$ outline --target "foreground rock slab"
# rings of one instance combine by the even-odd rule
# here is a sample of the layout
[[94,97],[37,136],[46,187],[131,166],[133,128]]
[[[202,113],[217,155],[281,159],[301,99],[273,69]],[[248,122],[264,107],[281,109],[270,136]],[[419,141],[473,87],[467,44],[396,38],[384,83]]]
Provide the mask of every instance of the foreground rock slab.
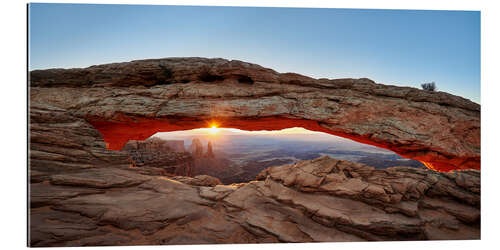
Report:
[[[191,244],[289,242],[322,242],[390,240],[423,240],[480,239],[480,177],[478,171],[472,170],[441,173],[428,170],[399,167],[380,170],[361,164],[332,159],[325,156],[314,160],[300,162],[290,165],[271,167],[261,172],[256,181],[232,185],[223,185],[206,177],[191,178],[144,175],[131,169],[97,168],[83,178],[74,173],[60,174],[56,179],[67,181],[48,181],[31,184],[32,194],[30,214],[30,246],[136,245],[147,244]],[[140,181],[129,183],[119,177],[116,182],[105,180],[110,173],[117,173]]]

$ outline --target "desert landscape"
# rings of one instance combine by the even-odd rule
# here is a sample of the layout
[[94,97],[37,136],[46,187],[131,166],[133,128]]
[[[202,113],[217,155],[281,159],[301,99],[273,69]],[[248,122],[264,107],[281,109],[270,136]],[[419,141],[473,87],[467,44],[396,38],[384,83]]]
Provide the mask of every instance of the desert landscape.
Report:
[[[481,106],[465,98],[444,92],[381,84],[367,78],[318,79],[295,73],[283,73],[248,62],[218,58],[177,57],[95,65],[84,68],[33,70],[29,72],[29,197],[28,239],[30,247],[240,243],[378,241],[411,240],[457,240],[480,239],[481,233],[481,153],[480,133]],[[225,141],[209,135],[174,138],[177,131],[230,128],[248,132],[227,134]],[[251,135],[252,131],[278,131],[299,128],[320,134],[307,134],[307,140],[288,135],[284,137]]]
[[[127,149],[129,144],[136,144],[144,146],[135,146],[131,156],[137,155],[142,163],[150,166],[157,161],[165,166],[165,161],[159,160],[160,154],[165,155],[172,151],[179,153],[184,153],[191,156],[192,160],[186,160],[194,171],[192,175],[208,175],[219,178],[223,184],[229,184],[253,181],[261,171],[268,167],[295,163],[301,160],[312,160],[325,155],[338,159],[362,163],[380,169],[396,166],[407,166],[421,168],[427,168],[418,161],[401,157],[391,151],[320,132],[314,132],[298,128],[285,129],[277,132],[273,131],[253,132],[219,128],[202,129],[174,132],[158,133],[143,141],[130,140],[123,149]],[[146,164],[144,160],[151,161]],[[190,175],[186,173],[182,175]]]

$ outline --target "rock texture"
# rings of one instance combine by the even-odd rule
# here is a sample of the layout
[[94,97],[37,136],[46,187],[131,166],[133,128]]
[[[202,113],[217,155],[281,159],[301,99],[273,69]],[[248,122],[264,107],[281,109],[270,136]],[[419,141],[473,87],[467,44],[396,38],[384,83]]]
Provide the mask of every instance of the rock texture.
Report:
[[144,175],[131,170],[112,167],[53,175],[48,181],[31,184],[30,246],[63,246],[232,243],[349,241],[474,239],[480,239],[480,185],[479,172],[475,170],[455,171],[444,173],[412,168],[393,168],[378,170],[365,165],[323,157],[313,160],[300,162],[296,164],[268,168],[260,173],[257,181],[235,185],[221,185],[216,179],[207,176],[191,177],[168,177]]
[[[216,177],[224,184],[231,184],[235,182],[240,178],[237,177],[243,173],[242,168],[234,162],[226,158],[220,157],[211,156],[207,154],[202,157],[194,157],[194,168],[193,175],[208,175]],[[248,180],[253,180],[253,178]]]
[[204,127],[216,122],[219,126],[253,130],[272,129],[300,126],[308,129],[326,132],[385,147],[405,156],[426,162],[429,167],[441,170],[480,168],[480,106],[465,99],[440,92],[426,92],[415,89],[381,85],[366,79],[317,80],[294,74],[283,74],[249,63],[219,59],[187,58],[172,58],[95,66],[84,69],[56,69],[31,72],[29,94],[29,246],[60,246],[223,243],[294,242],[442,239],[478,239],[480,235],[480,175],[478,170],[466,170],[443,173],[422,169],[404,168],[374,169],[365,165],[325,158],[267,169],[260,173],[256,181],[232,185],[220,185],[220,180],[207,176],[169,176],[165,169],[133,165],[127,151],[118,151],[130,140],[143,140],[158,132]]
[[129,155],[124,152],[107,150],[101,135],[96,129],[82,118],[74,117],[66,110],[31,100],[30,106],[29,129],[29,171],[31,182],[40,182],[48,180],[51,175],[67,172],[87,171],[95,168],[106,167],[112,165],[116,167],[130,167]]
[[209,158],[213,158],[215,157],[213,151],[212,147],[212,143],[210,140],[207,145],[207,151],[205,156]]
[[[183,141],[169,141],[156,138],[150,138],[150,139],[143,141],[132,140],[127,143],[122,150],[123,151],[130,155],[130,159],[133,166],[138,167],[148,167],[157,168],[165,170],[165,173],[183,176],[193,176],[194,161],[193,157],[187,152],[175,152],[185,148]],[[182,148],[178,147],[182,146]]]
[[185,145],[183,140],[164,140],[166,144],[172,151],[177,152],[186,152]]
[[429,168],[444,171],[455,169],[480,169],[480,106],[466,99],[442,92],[431,92],[413,88],[382,85],[368,79],[315,79],[292,73],[281,74],[258,65],[234,60],[195,58],[166,58],[100,65],[82,69],[59,69],[30,71],[30,99],[70,113],[72,117],[97,128],[110,149],[120,150],[130,139],[143,140],[157,132],[204,127],[209,127],[209,123],[215,123],[222,127],[229,127],[247,130],[278,129],[297,126],[341,136],[389,149],[403,156],[424,162]]
[[196,139],[193,139],[191,144],[189,148],[189,150],[193,156],[198,158],[203,156],[203,147],[199,139],[198,138],[194,138]]

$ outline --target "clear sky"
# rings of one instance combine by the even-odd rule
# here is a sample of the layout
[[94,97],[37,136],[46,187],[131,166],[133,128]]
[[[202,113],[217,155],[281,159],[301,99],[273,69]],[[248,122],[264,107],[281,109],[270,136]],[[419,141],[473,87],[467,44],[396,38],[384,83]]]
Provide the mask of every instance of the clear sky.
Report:
[[30,69],[85,67],[98,64],[152,58],[198,56],[202,57],[235,59],[256,63],[280,72],[294,72],[317,78],[354,78],[367,77],[377,82],[386,84],[419,87],[421,83],[435,81],[439,90],[462,96],[480,103],[480,12],[470,11],[418,11],[293,8],[204,7],[136,5],[83,5],[61,4],[30,4],[29,10],[30,60]]

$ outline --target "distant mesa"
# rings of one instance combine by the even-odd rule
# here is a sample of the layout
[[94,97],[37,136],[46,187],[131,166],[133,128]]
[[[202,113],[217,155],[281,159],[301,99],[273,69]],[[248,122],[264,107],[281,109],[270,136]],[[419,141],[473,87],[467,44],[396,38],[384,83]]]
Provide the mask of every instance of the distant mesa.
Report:
[[162,140],[163,139],[153,137],[143,141],[130,140],[121,151],[128,153],[130,157],[131,164],[136,167],[143,167],[158,168],[163,170],[163,174],[169,174],[183,176],[193,176],[194,166],[194,160],[192,156],[184,150],[184,141],[180,140],[176,141]]
[[213,151],[212,141],[207,142],[207,149],[205,153],[200,138],[193,139],[188,152],[184,148],[184,140],[166,140],[156,137],[152,137],[142,141],[131,140],[125,145],[121,151],[127,153],[130,157],[130,162],[133,167],[141,168],[142,172],[146,172],[150,173],[152,171],[160,175],[167,175],[195,177],[201,175],[206,175],[223,178],[224,182],[229,184],[234,182],[234,177],[240,174],[241,169],[230,160],[224,158],[216,157]]
[[132,140],[127,143],[123,149],[125,150],[128,149],[143,149],[150,150],[165,151],[182,152],[186,152],[183,140],[163,140],[159,138],[151,137],[153,138],[149,138],[145,141],[138,141]]

